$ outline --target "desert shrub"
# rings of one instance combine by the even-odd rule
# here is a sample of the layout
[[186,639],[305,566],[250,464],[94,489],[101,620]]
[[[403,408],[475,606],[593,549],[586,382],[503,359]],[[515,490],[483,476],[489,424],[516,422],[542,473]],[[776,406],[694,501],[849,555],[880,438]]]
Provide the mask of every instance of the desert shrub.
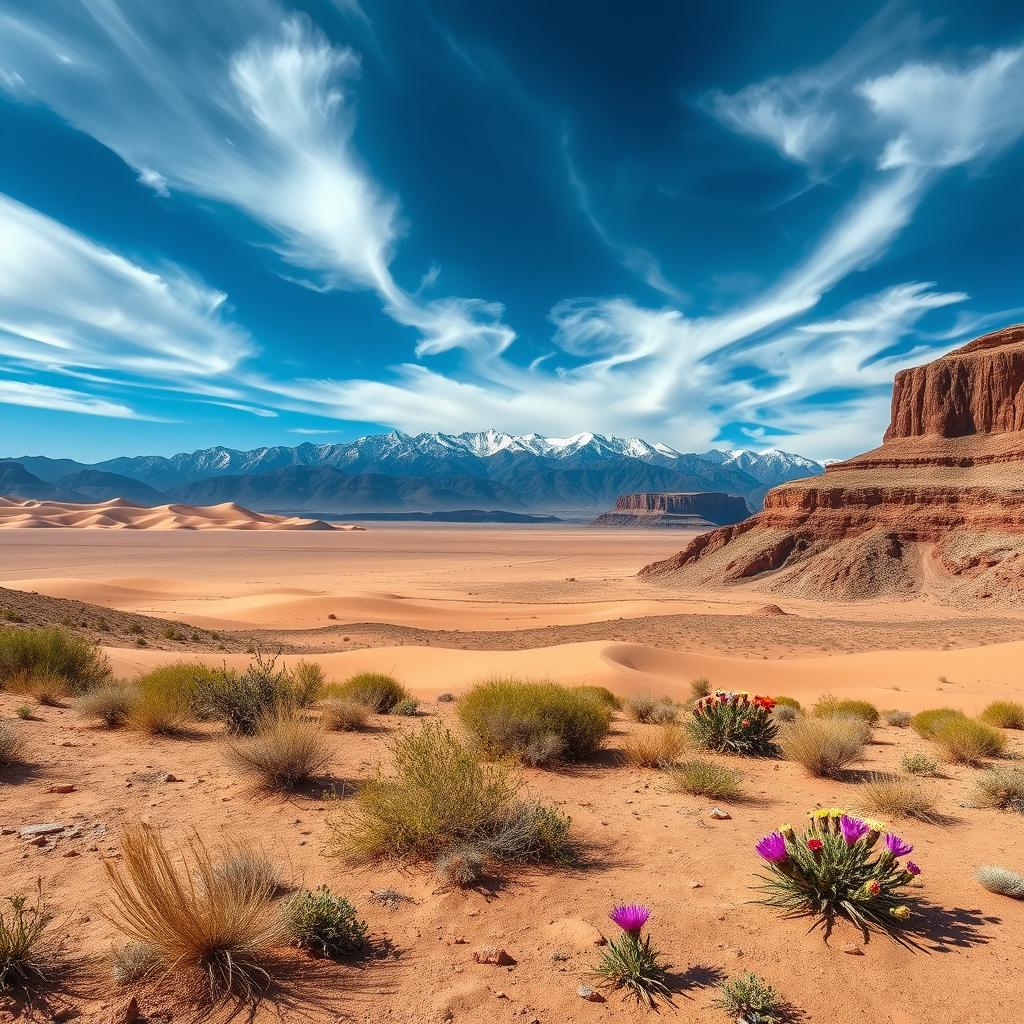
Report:
[[932,776],[938,771],[938,763],[932,758],[924,754],[915,752],[903,755],[901,762],[902,769],[910,774],[920,776]]
[[435,866],[439,879],[448,886],[465,888],[475,885],[484,877],[487,859],[485,851],[473,846],[462,846],[441,855],[435,861]]
[[187,842],[180,859],[173,857],[155,831],[149,826],[141,825],[129,829],[121,836],[121,861],[104,860],[111,888],[109,907],[111,921],[130,941],[139,943],[152,953],[154,967],[166,970],[197,969],[206,973],[211,994],[237,993],[249,996],[270,977],[263,965],[272,948],[282,943],[286,933],[276,907],[264,888],[243,889],[219,875],[209,850],[196,835]]
[[514,678],[498,678],[477,685],[459,700],[458,709],[460,721],[488,755],[522,755],[532,741],[547,734],[555,734],[563,743],[561,756],[568,760],[583,760],[600,747],[609,730],[611,713],[607,705],[590,693],[548,682],[524,682]]
[[214,678],[214,672],[199,663],[181,662],[156,667],[137,680],[130,695],[130,708],[127,721],[131,727],[153,734],[175,734],[203,715],[202,700],[206,684]]
[[784,756],[802,765],[809,774],[818,777],[835,777],[845,768],[861,759],[864,752],[864,742],[861,727],[864,723],[860,720],[841,718],[822,718],[804,717],[784,728],[780,735],[780,745]]
[[976,874],[976,878],[983,887],[994,893],[1017,899],[1024,899],[1024,875],[1003,867],[992,865],[978,867]]
[[530,738],[526,743],[519,755],[524,764],[537,768],[546,768],[557,764],[563,759],[566,745],[562,737],[554,732],[542,732]]
[[330,760],[324,729],[316,722],[300,717],[291,711],[284,710],[262,720],[257,731],[251,735],[229,736],[224,742],[229,759],[237,769],[268,789],[291,790],[313,777]]
[[801,712],[788,705],[777,705],[773,710],[773,715],[777,722],[787,724],[795,721],[800,717]]
[[78,716],[83,719],[102,722],[107,728],[116,728],[126,723],[132,710],[134,691],[124,684],[114,683],[103,685],[80,696],[75,705]]
[[917,784],[902,778],[875,775],[861,787],[858,805],[863,807],[866,811],[891,817],[909,817],[928,822],[937,821],[939,815],[933,799]]
[[750,972],[746,972],[733,979],[728,979],[718,984],[719,994],[711,1005],[715,1008],[724,1010],[732,1019],[750,1024],[776,1024],[784,1019],[786,1010],[785,1004],[772,986],[762,978]]
[[792,708],[796,712],[802,712],[802,705],[798,700],[789,696],[782,695],[774,698],[776,705]]
[[449,692],[443,692],[436,697],[438,703],[455,703],[455,695]]
[[905,889],[921,870],[909,860],[904,867],[899,858],[910,855],[913,848],[894,833],[886,833],[881,823],[864,821],[833,808],[812,812],[805,832],[798,836],[791,826],[784,826],[761,839],[756,846],[769,874],[758,876],[763,884],[757,887],[764,897],[757,902],[784,910],[790,914],[812,916],[829,931],[836,917],[846,917],[866,932],[872,927],[891,932],[910,916]]
[[965,717],[962,711],[950,708],[937,708],[926,710],[913,715],[911,726],[918,735],[926,739],[931,739],[936,727],[952,719],[961,719]]
[[887,725],[899,728],[905,728],[909,727],[912,721],[913,717],[909,711],[893,709],[882,712],[884,719]]
[[23,720],[31,720],[33,716],[32,708],[28,705],[20,705],[14,710],[17,717]]
[[690,735],[698,745],[710,750],[754,756],[767,756],[776,753],[777,725],[772,714],[776,702],[770,697],[721,691],[717,691],[695,703],[688,724]]
[[6,897],[0,907],[0,993],[22,988],[45,977],[47,929],[53,920],[53,916],[46,907],[43,897],[42,882],[38,882],[34,903],[23,895]]
[[265,891],[269,897],[276,897],[284,888],[277,866],[265,852],[245,844],[236,844],[227,848],[214,864],[214,870],[220,880],[244,892],[252,892]]
[[[241,673],[226,667],[203,678],[198,696],[199,703],[210,716],[223,722],[230,733],[238,735],[252,735],[262,728],[264,720],[309,706],[320,687],[310,690],[308,673],[299,668],[299,675],[286,669],[277,669],[277,657],[256,650],[249,666]],[[299,666],[317,669],[309,663],[300,662]]]
[[22,763],[24,751],[24,740],[21,732],[10,725],[0,722],[0,769],[12,765]]
[[823,718],[848,716],[859,718],[872,727],[878,724],[880,717],[878,709],[871,703],[865,700],[849,699],[840,699],[830,696],[823,696],[814,705],[812,711],[814,716]]
[[973,801],[980,806],[1015,811],[1024,814],[1024,769],[1013,767],[995,767],[979,773],[974,780],[973,793]]
[[345,812],[328,822],[338,853],[359,859],[436,858],[454,849],[472,845],[509,860],[559,860],[569,852],[569,820],[542,805],[523,803],[518,798],[519,782],[507,763],[482,763],[472,749],[435,722],[393,740],[393,773],[387,776],[380,774],[362,786]]
[[675,763],[688,747],[687,736],[681,726],[670,724],[637,732],[629,736],[623,744],[623,755],[628,766],[636,768],[665,768]]
[[369,707],[373,712],[387,714],[400,702],[408,698],[409,694],[399,681],[390,675],[376,672],[363,672],[353,676],[341,684],[327,687],[321,692],[325,696],[355,700]]
[[642,933],[649,916],[648,908],[638,905],[616,906],[609,916],[622,930],[623,934],[607,943],[601,959],[593,971],[594,976],[603,987],[622,989],[638,1002],[654,1007],[659,999],[670,1000],[670,993],[666,985],[668,965],[662,963],[659,952],[651,945],[650,936]]
[[406,697],[396,703],[392,708],[390,712],[392,715],[404,717],[416,717],[419,713],[419,701],[411,697]]
[[1007,742],[1004,733],[993,727],[961,715],[943,720],[933,727],[931,738],[942,760],[952,763],[971,765],[979,764],[986,759],[1003,753]]
[[141,980],[159,965],[159,959],[151,948],[140,942],[131,941],[113,949],[111,953],[111,971],[113,979],[120,986],[131,985]]
[[696,759],[676,764],[669,775],[669,784],[674,791],[721,800],[735,800],[741,796],[741,776],[739,772],[706,760]]
[[323,669],[317,664],[304,659],[299,659],[293,667],[286,672],[290,680],[292,692],[292,701],[295,706],[303,708],[311,706],[327,683]]
[[83,692],[106,681],[110,677],[111,669],[105,655],[90,641],[61,627],[46,628],[10,629],[0,627],[0,689],[6,688],[12,679],[47,678],[63,680],[67,693],[75,694]]
[[655,697],[649,694],[639,694],[627,699],[624,706],[628,717],[637,722],[644,724],[666,724],[677,719],[678,715],[678,707],[672,699],[666,696]]
[[74,691],[72,684],[64,677],[48,673],[24,673],[10,677],[6,683],[6,688],[11,692],[34,699],[39,705],[51,707],[62,707]]
[[357,955],[365,951],[367,944],[367,924],[359,919],[353,907],[347,900],[332,893],[325,884],[314,890],[304,890],[289,898],[284,906],[284,919],[289,932],[298,945],[319,955],[335,959]]
[[688,687],[692,701],[696,701],[710,695],[711,691],[710,680],[705,677],[698,677],[690,680]]
[[322,723],[325,728],[332,731],[353,731],[365,728],[368,722],[369,714],[369,709],[365,704],[351,699],[330,698],[321,702],[320,706]]
[[995,701],[988,705],[979,716],[981,720],[992,726],[1008,729],[1024,729],[1024,704],[1011,701]]
[[619,710],[622,706],[622,700],[606,687],[597,685],[586,685],[577,687],[578,691],[591,695],[613,710]]

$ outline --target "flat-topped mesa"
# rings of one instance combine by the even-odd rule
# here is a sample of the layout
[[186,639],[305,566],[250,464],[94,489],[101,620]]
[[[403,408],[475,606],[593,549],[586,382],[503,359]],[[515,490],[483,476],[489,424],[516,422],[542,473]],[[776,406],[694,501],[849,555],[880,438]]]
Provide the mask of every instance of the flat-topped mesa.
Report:
[[758,590],[821,599],[853,600],[862,598],[927,596],[943,603],[1024,603],[1024,324],[987,335],[930,363],[898,373],[894,386],[891,423],[881,447],[828,467],[824,475],[783,484],[766,494],[763,513],[699,536],[675,556],[642,568],[641,577],[670,584],[709,587],[744,585]]
[[651,527],[665,527],[705,529],[738,522],[749,515],[749,509],[743,498],[721,492],[642,492],[618,496],[614,509],[601,515],[592,525],[601,526]]

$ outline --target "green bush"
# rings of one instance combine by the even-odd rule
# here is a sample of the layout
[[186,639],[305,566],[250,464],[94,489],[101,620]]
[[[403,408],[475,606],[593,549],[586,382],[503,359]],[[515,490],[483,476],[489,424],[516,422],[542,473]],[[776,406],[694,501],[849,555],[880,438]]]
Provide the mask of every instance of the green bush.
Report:
[[786,1007],[774,988],[762,978],[747,971],[736,978],[721,982],[718,987],[720,993],[712,1004],[713,1007],[724,1010],[731,1019],[749,1024],[775,1024],[785,1019]]
[[872,727],[876,726],[880,719],[880,714],[877,708],[871,703],[865,700],[849,699],[840,699],[830,696],[823,696],[814,705],[812,711],[815,717],[823,718],[846,717],[854,717],[862,720]]
[[742,777],[739,772],[706,760],[696,759],[678,764],[669,772],[669,784],[673,790],[691,795],[724,800],[737,800],[742,794],[740,783]]
[[367,945],[367,924],[359,919],[352,905],[344,898],[334,895],[325,884],[314,890],[305,890],[289,898],[284,906],[284,916],[289,932],[299,946],[331,959],[355,956],[365,952]]
[[913,718],[910,712],[903,710],[892,710],[887,710],[882,714],[887,725],[899,728],[906,728],[910,726]]
[[577,686],[578,691],[585,693],[593,696],[613,710],[620,710],[623,704],[622,700],[606,687],[595,685]]
[[777,706],[782,706],[789,707],[798,712],[802,711],[802,705],[798,700],[789,696],[781,695],[783,696],[776,696],[774,699]]
[[943,760],[951,763],[976,765],[988,758],[998,756],[1004,752],[1007,741],[1004,733],[993,727],[964,716],[943,719],[933,727],[931,738]]
[[981,712],[980,719],[990,725],[1007,729],[1024,729],[1024,704],[1011,701],[994,701]]
[[23,895],[5,897],[6,907],[0,908],[0,993],[23,988],[33,982],[44,979],[46,931],[54,917],[45,907],[41,881],[37,885],[36,900],[32,903]]
[[938,763],[933,759],[922,753],[909,753],[904,755],[901,760],[901,767],[909,774],[920,776],[932,776],[938,771]]
[[115,728],[125,724],[131,714],[135,690],[122,683],[113,683],[100,686],[82,695],[76,702],[76,710],[79,717],[88,720],[98,720],[108,728]]
[[709,750],[755,756],[768,756],[778,751],[775,741],[778,727],[772,713],[775,703],[772,698],[732,692],[718,691],[694,704],[688,726],[691,736],[698,745]]
[[408,697],[401,700],[394,705],[390,713],[396,716],[405,717],[416,717],[419,713],[419,701],[412,697]]
[[377,713],[387,714],[401,701],[408,699],[410,695],[397,679],[390,675],[376,672],[363,672],[353,676],[340,685],[330,685],[321,690],[321,696],[332,698],[355,700],[365,705]]
[[920,712],[913,716],[911,726],[918,735],[926,739],[931,739],[936,728],[941,724],[952,719],[961,719],[966,717],[961,710],[949,708],[935,708]]
[[458,714],[463,725],[490,756],[512,755],[521,757],[541,737],[556,737],[562,743],[560,757],[573,761],[585,759],[598,749],[609,731],[611,712],[607,704],[590,693],[548,682],[524,682],[512,677],[496,679],[477,685],[458,701]]
[[570,854],[569,819],[544,806],[518,800],[519,781],[507,763],[482,763],[472,749],[435,722],[393,740],[393,774],[380,774],[362,787],[342,814],[328,822],[337,853],[358,859],[436,858],[458,848],[472,846],[504,859],[565,861]]
[[62,627],[17,629],[0,628],[0,689],[7,688],[12,681],[36,678],[62,679],[69,693],[78,694],[97,686],[110,678],[111,670],[105,655],[90,641]]
[[206,686],[215,678],[215,673],[201,664],[193,662],[180,662],[155,667],[137,680],[128,692],[129,708],[126,720],[131,727],[154,734],[168,735],[181,731],[204,714]]

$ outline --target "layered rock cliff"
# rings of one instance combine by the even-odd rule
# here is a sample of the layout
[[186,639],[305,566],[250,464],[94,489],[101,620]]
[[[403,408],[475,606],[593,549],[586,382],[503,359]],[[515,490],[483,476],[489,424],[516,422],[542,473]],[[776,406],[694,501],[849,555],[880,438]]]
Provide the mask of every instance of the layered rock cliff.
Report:
[[614,509],[599,516],[592,524],[597,526],[708,529],[738,522],[749,515],[749,509],[743,498],[720,492],[643,492],[618,496]]
[[701,536],[673,557],[640,570],[644,578],[683,585],[722,586],[745,584],[760,590],[817,598],[848,600],[881,596],[926,596],[947,604],[1024,602],[1024,326],[1017,325],[983,337],[931,363],[899,372],[894,385],[891,422],[880,448],[827,468],[823,476],[785,484],[768,492],[761,514]]

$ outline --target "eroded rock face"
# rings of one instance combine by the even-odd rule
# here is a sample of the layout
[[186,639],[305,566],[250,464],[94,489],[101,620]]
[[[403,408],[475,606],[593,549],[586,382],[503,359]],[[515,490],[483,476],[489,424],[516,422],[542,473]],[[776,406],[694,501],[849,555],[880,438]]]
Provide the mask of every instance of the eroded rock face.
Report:
[[720,492],[644,492],[618,496],[614,509],[601,515],[592,525],[599,526],[649,527],[705,529],[738,522],[749,515],[749,509],[743,498]]
[[672,558],[644,567],[640,575],[651,580],[708,586],[748,583],[761,590],[818,598],[849,600],[882,596],[907,597],[924,594],[948,604],[1024,602],[1024,326],[1015,326],[983,337],[931,363],[898,373],[894,387],[891,423],[880,448],[827,468],[823,476],[785,484],[767,493],[763,512],[742,522],[702,535]]

